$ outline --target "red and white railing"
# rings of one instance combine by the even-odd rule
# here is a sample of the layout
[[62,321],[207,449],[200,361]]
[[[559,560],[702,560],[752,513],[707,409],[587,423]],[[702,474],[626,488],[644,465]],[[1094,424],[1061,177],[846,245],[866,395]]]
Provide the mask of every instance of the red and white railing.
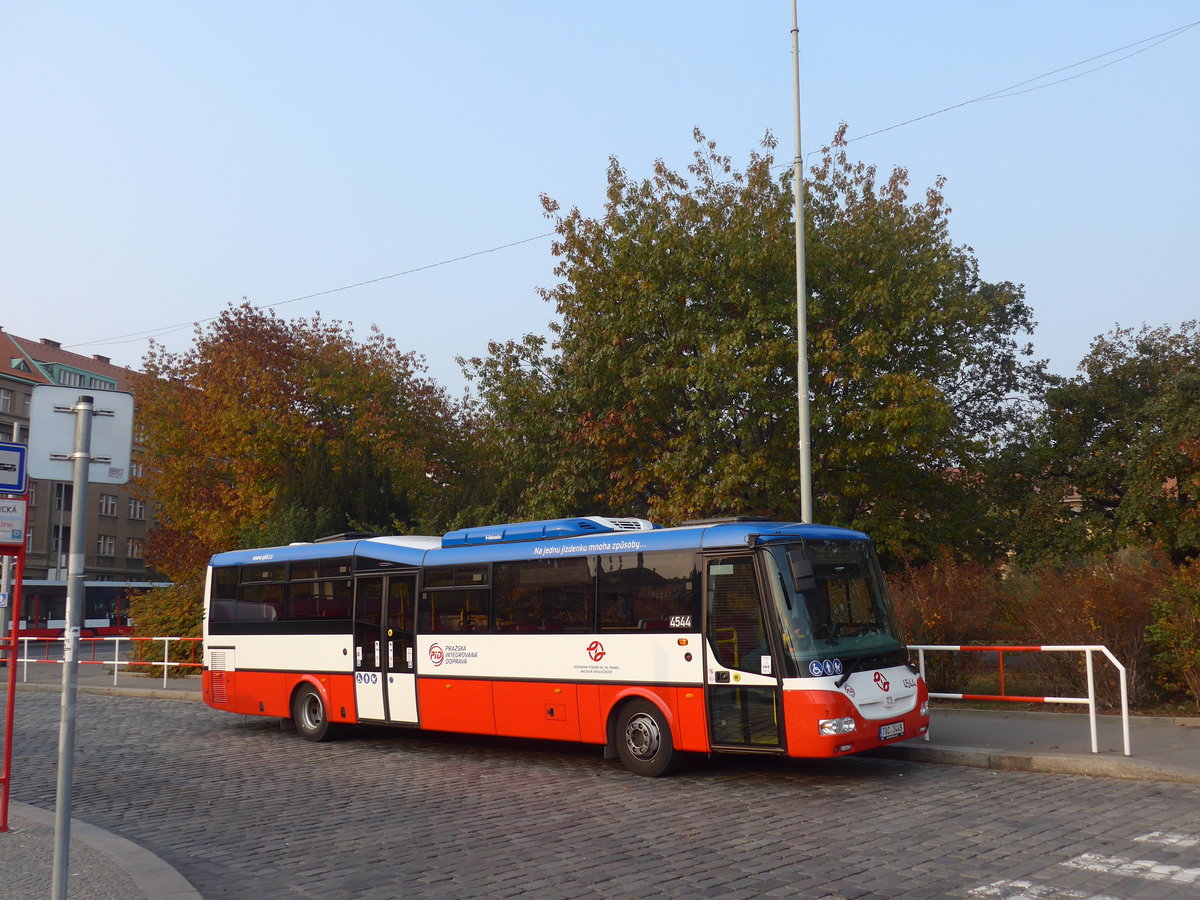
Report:
[[[999,655],[999,679],[1000,693],[994,695],[930,692],[928,696],[932,699],[1087,705],[1089,714],[1092,753],[1098,753],[1098,748],[1093,653],[1102,653],[1118,671],[1125,756],[1131,756],[1128,702],[1127,674],[1125,668],[1106,647],[1100,645],[1008,646],[947,645],[909,645],[909,649],[918,651],[919,669],[924,680],[926,675],[925,652],[932,651],[994,653]],[[1008,694],[1005,690],[1004,654],[1014,652],[1077,652],[1085,654],[1087,681],[1087,697],[1022,696]],[[927,733],[924,740],[931,740]]]
[[[147,637],[109,636],[109,637],[80,637],[76,661],[81,665],[112,666],[114,687],[121,667],[141,666],[162,667],[163,688],[168,687],[168,677],[172,668],[202,668],[202,662],[174,661],[170,659],[172,645],[181,643],[201,643],[202,637]],[[30,665],[49,664],[62,665],[66,642],[65,638],[28,637],[20,636],[21,652],[14,662],[22,664],[22,681],[28,681]],[[144,659],[139,651],[130,656],[130,650],[137,651],[151,643],[162,645],[162,660]]]

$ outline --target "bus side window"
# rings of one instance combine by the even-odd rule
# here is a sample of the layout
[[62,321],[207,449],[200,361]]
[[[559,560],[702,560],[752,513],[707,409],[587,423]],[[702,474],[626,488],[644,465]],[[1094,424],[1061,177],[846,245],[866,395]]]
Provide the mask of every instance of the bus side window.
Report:
[[351,603],[353,596],[353,582],[347,579],[335,580],[318,582],[318,615],[323,618],[333,618],[346,619],[350,617]]
[[317,614],[317,601],[313,594],[313,585],[308,583],[290,585],[286,614],[288,619],[294,620],[315,618]]
[[236,614],[238,621],[263,621],[276,619],[278,615],[277,610],[282,609],[283,603],[284,585],[279,583],[241,585],[240,596]]
[[600,627],[604,630],[632,630],[656,632],[699,628],[698,579],[695,554],[689,550],[622,554],[600,557],[599,592],[599,609]]
[[488,607],[491,593],[487,588],[462,590],[436,590],[424,593],[420,619],[425,633],[459,633],[486,632],[489,628]]
[[590,631],[593,626],[593,599],[595,591],[595,566],[593,557],[572,557],[567,559],[535,560],[495,564],[494,569],[496,627],[498,631],[566,633]]

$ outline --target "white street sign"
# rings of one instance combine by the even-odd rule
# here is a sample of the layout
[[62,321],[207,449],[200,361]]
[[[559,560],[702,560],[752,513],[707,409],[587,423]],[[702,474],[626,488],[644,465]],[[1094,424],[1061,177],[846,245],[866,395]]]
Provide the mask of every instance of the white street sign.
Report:
[[26,501],[22,500],[0,499],[0,544],[11,545],[20,545],[25,541]]
[[129,481],[132,454],[133,394],[124,392],[40,385],[33,390],[30,412],[30,431],[28,467],[30,477],[69,482],[73,480],[73,463],[71,457],[75,447],[76,416],[73,410],[81,396],[91,396],[93,401],[90,450],[92,459],[89,465],[88,478],[89,483],[123,484]]

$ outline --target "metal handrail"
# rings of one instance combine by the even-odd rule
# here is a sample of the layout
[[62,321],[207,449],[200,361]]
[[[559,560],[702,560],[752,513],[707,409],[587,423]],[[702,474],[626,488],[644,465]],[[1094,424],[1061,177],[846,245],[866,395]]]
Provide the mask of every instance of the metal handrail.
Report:
[[[203,638],[170,636],[152,637],[103,636],[79,638],[80,650],[76,661],[81,665],[104,665],[113,667],[113,685],[117,685],[117,679],[121,666],[161,666],[163,671],[162,679],[164,689],[167,685],[171,667],[202,668],[203,663],[197,662],[171,661],[170,656],[171,642],[201,642]],[[49,663],[62,664],[64,659],[50,655],[51,645],[65,645],[66,638],[22,637],[18,639],[22,645],[22,653],[14,662],[22,664],[22,682],[28,682],[28,665]],[[163,657],[162,661],[135,659],[123,659],[121,653],[123,641],[133,645],[142,642],[161,642],[163,646]],[[96,645],[102,643],[113,643],[112,658],[97,658]],[[45,648],[45,653],[35,656],[30,653],[30,643],[42,644]],[[83,649],[90,646],[90,654]]]
[[[984,646],[974,645],[909,645],[909,649],[917,649],[921,676],[927,683],[925,667],[925,651],[994,652],[999,654],[1000,684],[1001,694],[995,695],[941,693],[929,692],[930,699],[973,700],[1012,702],[1033,702],[1088,705],[1092,752],[1098,753],[1095,689],[1092,653],[1103,653],[1119,673],[1122,724],[1125,756],[1131,756],[1127,678],[1126,669],[1106,647],[1101,645],[1031,645],[1027,646],[1005,645]],[[1080,652],[1085,653],[1088,693],[1085,698],[1015,696],[1004,693],[1003,657],[1007,652]],[[924,740],[930,741],[927,733]]]

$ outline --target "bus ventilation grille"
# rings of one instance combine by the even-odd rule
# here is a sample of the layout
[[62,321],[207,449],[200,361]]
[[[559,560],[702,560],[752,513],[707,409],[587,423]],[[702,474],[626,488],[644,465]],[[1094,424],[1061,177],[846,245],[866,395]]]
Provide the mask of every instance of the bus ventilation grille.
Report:
[[630,519],[614,519],[607,520],[613,527],[617,531],[643,531],[648,530],[646,526],[649,524],[643,520],[634,518]]
[[212,699],[214,703],[224,704],[228,702],[228,696],[227,651],[213,650],[210,656],[210,665],[212,692]]

